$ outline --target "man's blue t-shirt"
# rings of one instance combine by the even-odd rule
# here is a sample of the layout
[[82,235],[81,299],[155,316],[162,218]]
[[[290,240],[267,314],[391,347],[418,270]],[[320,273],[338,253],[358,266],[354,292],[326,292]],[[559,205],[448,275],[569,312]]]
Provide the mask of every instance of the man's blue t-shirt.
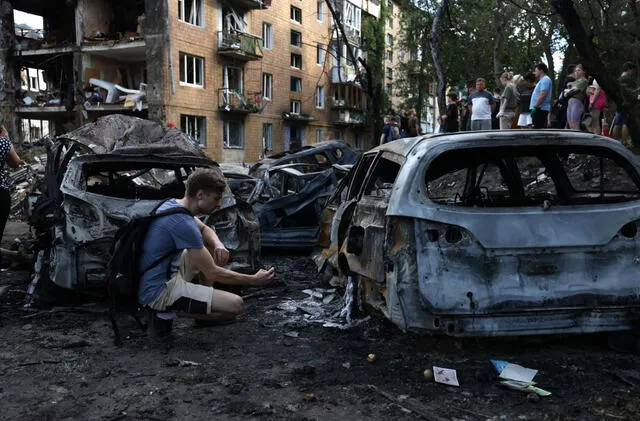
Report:
[[[139,271],[146,269],[157,259],[175,249],[175,254],[147,271],[141,276],[138,294],[139,301],[143,306],[154,300],[162,291],[166,284],[179,269],[180,257],[184,249],[204,247],[202,235],[192,215],[180,213],[161,217],[151,222],[143,247],[143,251],[138,266]],[[175,199],[169,199],[158,208],[157,212],[181,206]]]
[[536,85],[532,94],[530,102],[530,109],[534,107],[540,97],[541,91],[546,90],[547,94],[539,108],[544,111],[550,111],[551,102],[552,86],[552,82],[550,78],[545,75],[540,80]]

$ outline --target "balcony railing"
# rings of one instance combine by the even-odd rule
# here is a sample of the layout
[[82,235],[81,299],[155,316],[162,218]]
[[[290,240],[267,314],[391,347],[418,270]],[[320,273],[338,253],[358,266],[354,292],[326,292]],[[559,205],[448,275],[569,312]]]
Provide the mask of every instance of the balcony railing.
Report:
[[247,93],[246,95],[242,92],[237,90],[225,88],[218,89],[218,107],[220,111],[246,113],[257,113],[261,112],[264,106],[264,103],[261,92],[257,93]]
[[355,71],[352,67],[344,66],[335,66],[331,68],[331,79],[332,83],[336,84],[341,83],[352,83],[356,82],[356,75]]
[[364,113],[350,111],[346,110],[347,111],[342,111],[338,113],[338,119],[334,120],[333,124],[338,125],[347,125],[358,126],[367,125],[368,121]]
[[226,55],[243,60],[257,60],[261,58],[263,54],[262,45],[262,40],[260,37],[247,33],[226,30],[228,31],[218,31],[218,53],[222,55]]

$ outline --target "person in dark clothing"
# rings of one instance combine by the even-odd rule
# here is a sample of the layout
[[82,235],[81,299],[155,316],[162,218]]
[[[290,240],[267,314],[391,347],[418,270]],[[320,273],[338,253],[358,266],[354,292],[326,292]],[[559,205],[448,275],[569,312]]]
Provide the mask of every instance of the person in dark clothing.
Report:
[[[4,126],[0,126],[0,242],[2,239],[3,233],[10,213],[11,205],[11,198],[9,181],[6,167],[13,168],[17,168],[22,162],[15,150],[9,138],[8,131]],[[0,268],[2,268],[2,257],[0,253]]]
[[567,124],[567,110],[568,98],[564,94],[564,90],[569,88],[569,84],[575,81],[574,73],[576,66],[574,63],[567,66],[567,75],[561,86],[560,93],[557,100],[554,104],[551,111],[552,117],[552,128],[565,129]]
[[456,92],[449,92],[447,95],[447,109],[445,114],[441,116],[443,123],[443,131],[448,133],[455,132],[459,131],[458,112],[458,103],[457,105],[458,98]]

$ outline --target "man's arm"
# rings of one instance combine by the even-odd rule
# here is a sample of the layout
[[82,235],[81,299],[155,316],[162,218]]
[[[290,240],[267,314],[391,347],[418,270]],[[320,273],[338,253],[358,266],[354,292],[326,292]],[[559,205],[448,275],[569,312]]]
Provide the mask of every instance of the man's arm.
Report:
[[205,246],[213,257],[216,264],[222,266],[229,262],[229,252],[220,240],[215,231],[202,222],[199,218],[195,217],[194,218],[202,235]]
[[186,249],[193,266],[203,275],[202,283],[207,286],[212,286],[214,281],[229,285],[265,285],[269,283],[274,279],[275,273],[274,267],[268,270],[260,269],[256,274],[250,275],[243,274],[226,269],[216,265],[212,256],[207,249],[203,248],[196,248]]
[[[544,89],[540,91],[540,94],[534,106],[534,108],[539,108],[544,101],[546,97],[549,93],[549,89]],[[545,85],[551,84],[549,83],[545,83]]]

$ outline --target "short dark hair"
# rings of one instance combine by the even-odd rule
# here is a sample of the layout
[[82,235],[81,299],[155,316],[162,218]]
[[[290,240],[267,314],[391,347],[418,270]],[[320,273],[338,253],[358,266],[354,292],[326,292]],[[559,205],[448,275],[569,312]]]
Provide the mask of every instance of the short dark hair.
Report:
[[566,71],[567,75],[568,75],[574,72],[576,67],[576,65],[574,64],[569,64]]
[[531,72],[529,72],[524,75],[523,79],[530,82],[535,82],[535,75]]
[[541,62],[535,66],[535,68],[544,72],[545,74],[548,73],[548,68],[546,64]]
[[636,69],[636,65],[633,63],[628,61],[623,64],[623,71],[634,70]]
[[485,78],[479,77],[481,78],[477,78],[476,81],[476,83],[480,81],[485,82],[486,84],[486,82]]
[[186,188],[186,196],[194,198],[199,190],[203,190],[206,192],[218,193],[222,194],[226,188],[226,181],[222,171],[216,167],[214,168],[200,168],[191,173],[187,179]]

